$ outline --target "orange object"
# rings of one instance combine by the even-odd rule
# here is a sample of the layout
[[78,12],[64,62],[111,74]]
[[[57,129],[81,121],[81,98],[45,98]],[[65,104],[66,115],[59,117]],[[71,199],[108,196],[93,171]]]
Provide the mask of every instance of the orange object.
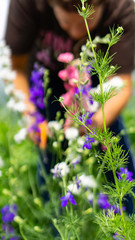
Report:
[[40,144],[39,145],[41,149],[45,149],[47,142],[47,136],[48,128],[47,121],[42,121],[44,122],[41,122],[38,126],[40,130]]

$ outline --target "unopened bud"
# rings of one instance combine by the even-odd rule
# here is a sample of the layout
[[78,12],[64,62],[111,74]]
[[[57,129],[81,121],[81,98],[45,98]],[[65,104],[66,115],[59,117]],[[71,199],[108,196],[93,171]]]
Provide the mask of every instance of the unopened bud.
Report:
[[93,212],[93,209],[91,208],[89,208],[83,212],[84,215],[89,214]]
[[5,195],[11,196],[10,195],[10,191],[7,189],[3,189],[2,193]]
[[83,6],[82,9],[83,12],[87,11],[86,10],[85,6]]
[[20,168],[20,172],[26,172],[28,169],[27,165],[24,165]]
[[35,198],[34,201],[34,203],[40,207],[42,206],[41,200],[39,198]]
[[62,135],[60,135],[58,139],[61,143],[64,139],[64,136]]
[[19,216],[15,216],[14,219],[15,222],[19,224],[23,224],[24,220]]
[[117,28],[117,32],[120,33],[124,32],[123,31],[123,27],[121,26]]
[[37,232],[42,232],[42,229],[38,226],[34,226],[34,230]]
[[53,147],[56,148],[58,147],[58,143],[56,142],[57,141],[53,142]]

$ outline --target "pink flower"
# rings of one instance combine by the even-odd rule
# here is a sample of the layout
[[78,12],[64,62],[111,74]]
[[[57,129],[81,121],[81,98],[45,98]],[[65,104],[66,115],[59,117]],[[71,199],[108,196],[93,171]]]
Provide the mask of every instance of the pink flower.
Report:
[[64,105],[71,106],[73,97],[74,96],[74,92],[75,92],[74,88],[71,88],[68,92],[62,95],[63,99],[64,97],[63,103]]
[[57,57],[58,61],[62,62],[67,63],[71,62],[74,58],[74,55],[72,53],[66,52],[65,53],[61,53],[58,57],[58,59]]
[[64,87],[66,91],[70,90],[71,86],[70,84],[66,83],[64,83]]
[[64,69],[58,72],[59,79],[60,78],[64,81],[66,81],[68,76],[67,71],[68,70]]
[[78,69],[74,66],[71,65],[67,67],[68,78],[70,79],[74,79],[79,80],[79,74]]

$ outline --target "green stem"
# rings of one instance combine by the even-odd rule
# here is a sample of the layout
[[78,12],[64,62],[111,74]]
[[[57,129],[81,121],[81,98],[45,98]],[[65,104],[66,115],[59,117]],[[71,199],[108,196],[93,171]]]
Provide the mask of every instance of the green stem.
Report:
[[126,225],[123,211],[122,204],[122,200],[120,194],[120,190],[118,184],[118,182],[115,170],[113,169],[115,168],[112,169],[115,183],[117,191],[119,198],[120,211],[121,213],[123,223],[124,229],[124,236],[127,237],[128,240],[126,229]]
[[37,196],[36,190],[35,187],[31,173],[30,169],[28,169],[28,175],[31,188],[33,197],[36,198]]
[[22,225],[20,223],[19,227],[21,235],[22,236],[24,240],[28,240],[28,239],[24,234],[22,229]]
[[91,46],[94,57],[95,61],[98,67],[98,65],[97,59],[96,55],[93,45],[90,33],[88,25],[87,20],[88,19],[84,18],[86,28],[88,36]]
[[63,234],[57,224],[53,222],[53,223],[55,227],[59,233],[62,239],[62,240],[66,240],[64,236],[63,235]]

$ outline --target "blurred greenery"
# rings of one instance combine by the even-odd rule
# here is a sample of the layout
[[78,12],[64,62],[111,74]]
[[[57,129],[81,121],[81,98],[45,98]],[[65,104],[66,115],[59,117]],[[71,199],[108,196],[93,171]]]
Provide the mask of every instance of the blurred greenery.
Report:
[[131,98],[128,103],[126,107],[124,109],[122,113],[123,119],[125,124],[126,130],[130,140],[131,140],[131,146],[130,146],[134,156],[135,154],[135,73],[134,71],[133,78],[133,90]]

